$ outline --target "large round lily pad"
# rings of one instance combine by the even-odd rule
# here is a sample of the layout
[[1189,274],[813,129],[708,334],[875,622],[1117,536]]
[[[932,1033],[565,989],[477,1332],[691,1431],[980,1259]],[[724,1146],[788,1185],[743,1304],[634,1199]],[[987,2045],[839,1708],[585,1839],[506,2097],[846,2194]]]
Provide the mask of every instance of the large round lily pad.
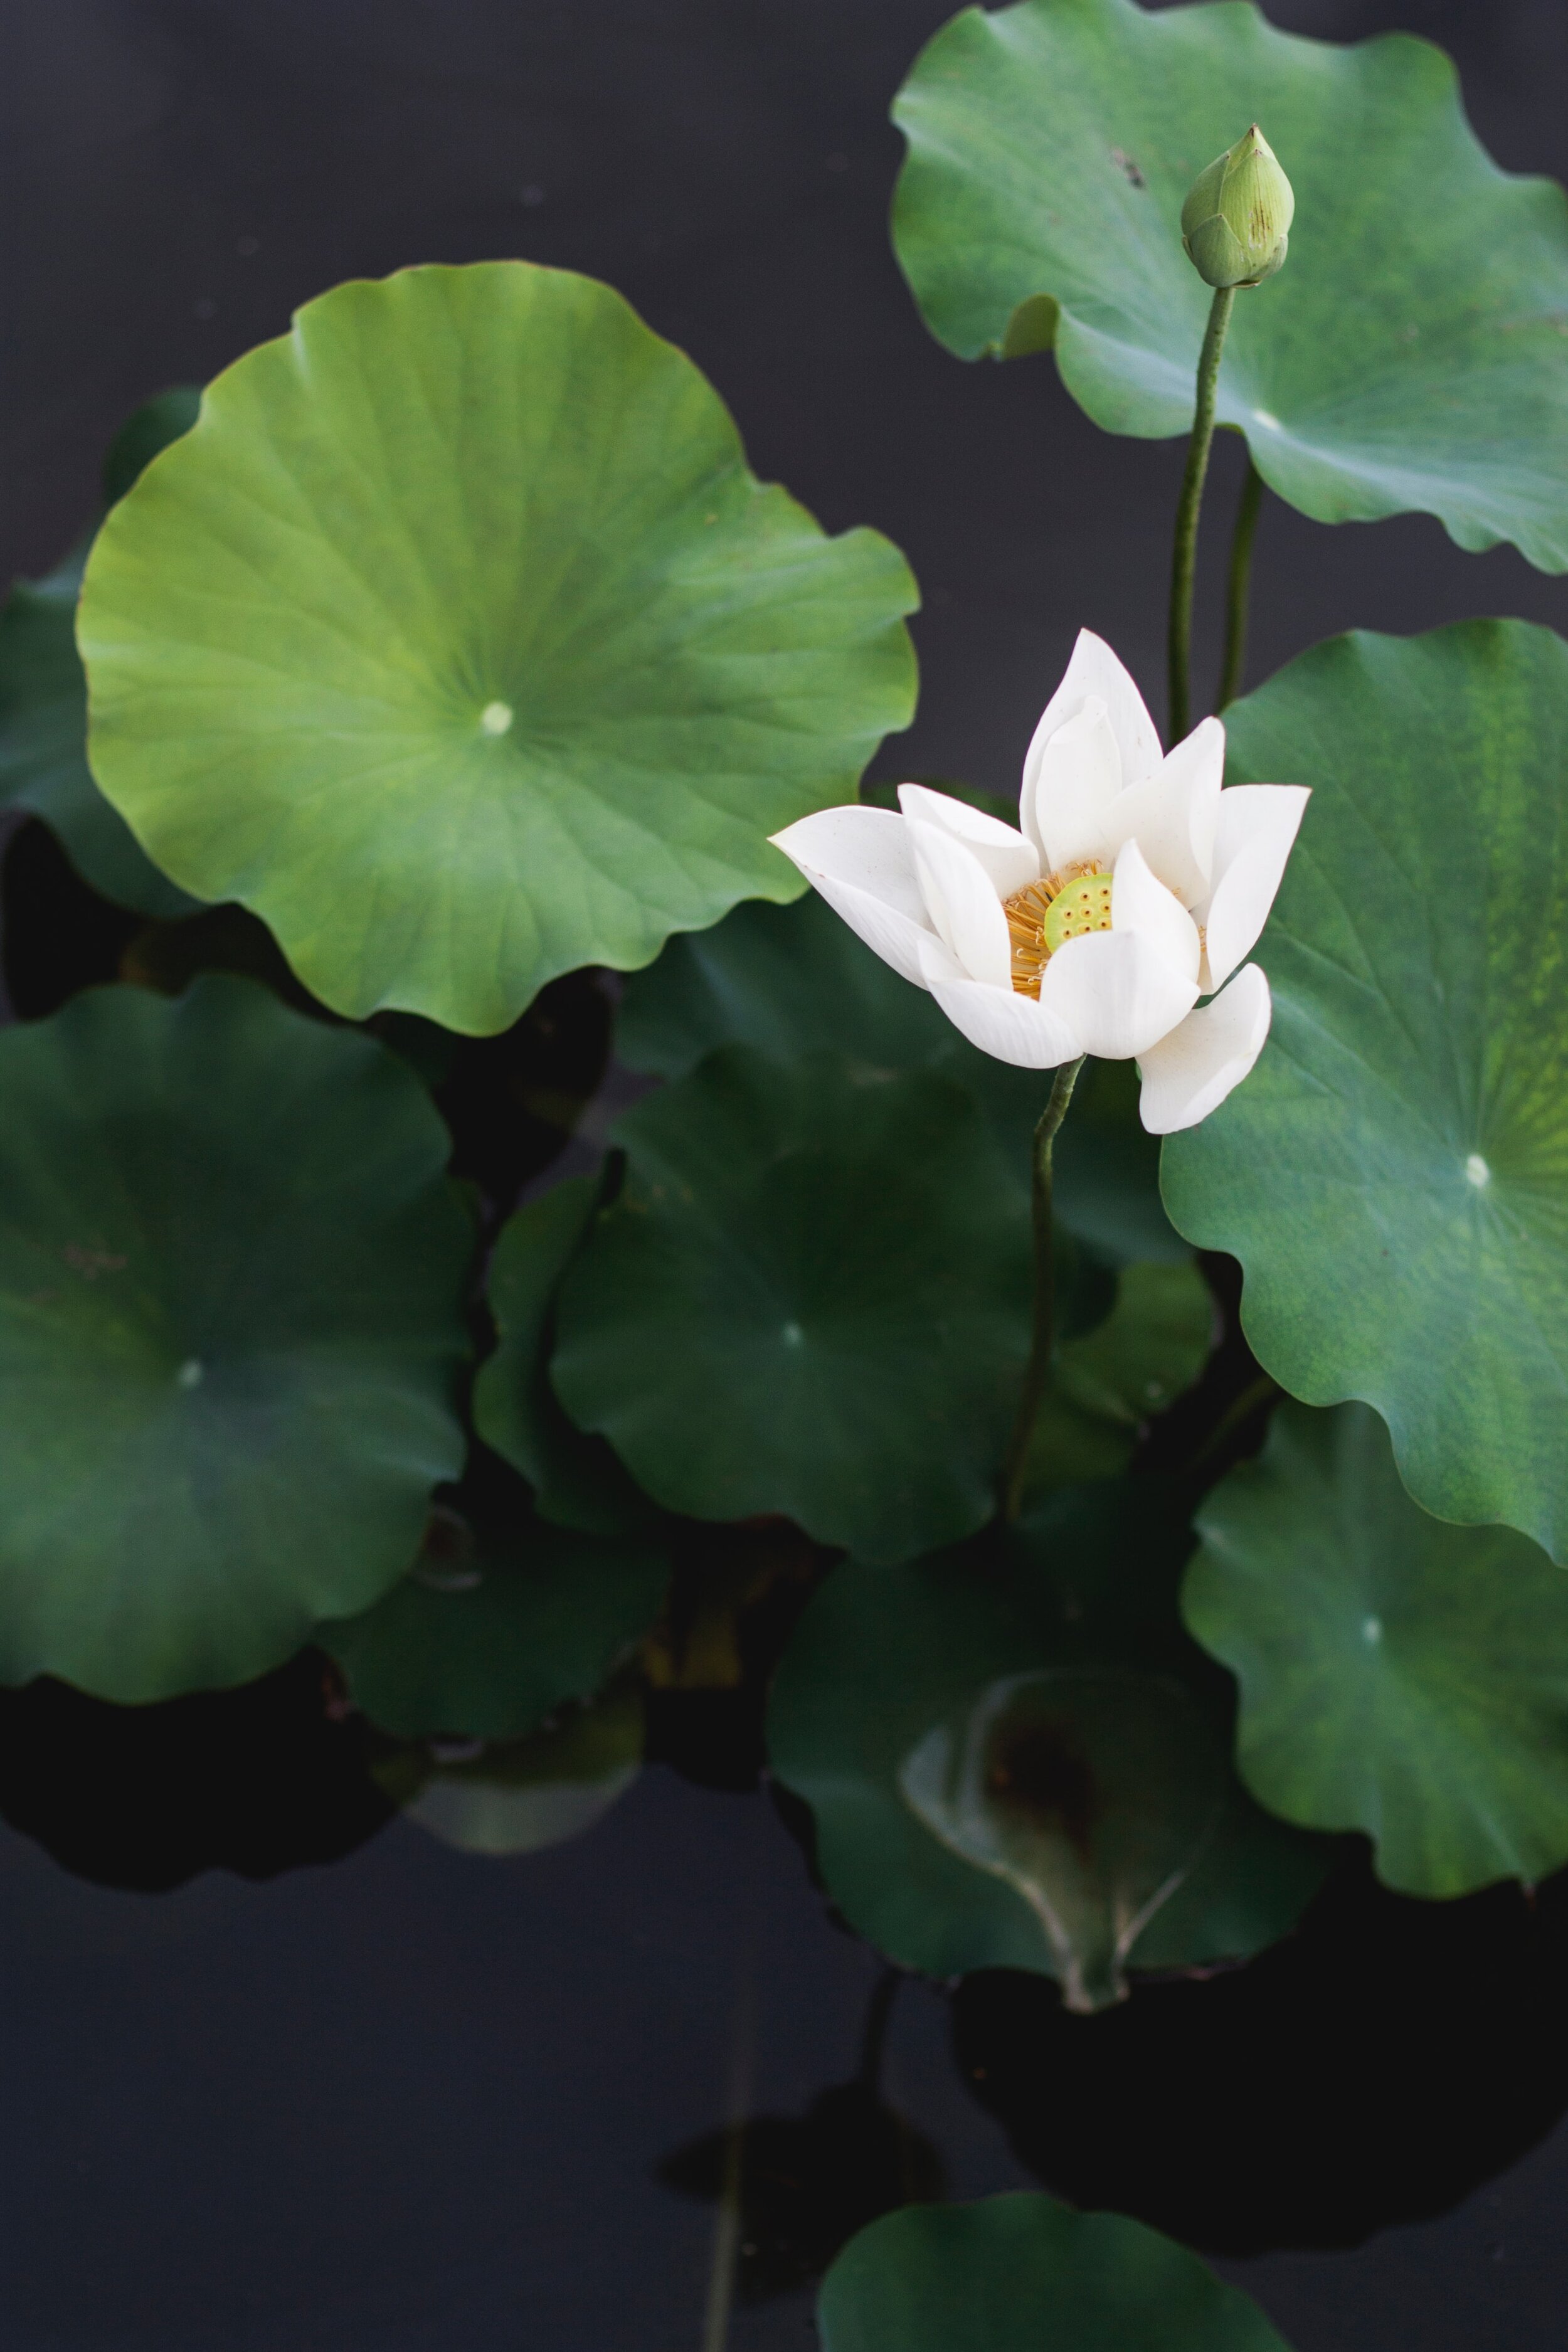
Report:
[[[931,1069],[966,1087],[975,1097],[1016,1165],[1027,1171],[1032,1133],[1049,1093],[1048,1074],[1021,1070],[979,1052],[947,1020],[929,992],[904,981],[860,941],[816,893],[810,891],[790,907],[747,901],[708,931],[672,938],[656,962],[626,983],[616,1032],[617,1051],[633,1068],[679,1076],[719,1044],[743,1042],[783,1055],[827,1048],[881,1071]],[[1055,1208],[1059,1222],[1110,1261],[1184,1259],[1189,1253],[1168,1222],[1158,1193],[1159,1146],[1138,1118],[1138,1076],[1132,1065],[1096,1061],[1085,1067],[1055,1151]]]
[[1096,424],[1146,438],[1186,431],[1210,293],[1181,250],[1179,213],[1195,174],[1258,121],[1295,186],[1296,208],[1284,269],[1237,302],[1219,380],[1218,418],[1245,433],[1264,480],[1303,512],[1323,522],[1431,511],[1466,549],[1510,540],[1542,570],[1568,570],[1568,211],[1553,183],[1504,174],[1486,156],[1465,121],[1452,65],[1432,46],[1399,34],[1342,48],[1282,33],[1235,0],[1147,12],[1131,0],[1028,0],[994,13],[966,8],[922,52],[893,110],[910,146],[894,208],[895,245],[929,326],[962,357],[1054,348],[1064,383]]
[[443,1173],[449,1139],[415,1076],[381,1045],[293,1014],[255,983],[211,976],[175,1003],[128,986],[86,992],[51,1019],[0,1034],[0,1682],[52,1673],[101,1696],[135,1702],[252,1678],[297,1649],[319,1619],[362,1610],[396,1580],[417,1551],[432,1486],[460,1469],[464,1444],[452,1397],[466,1346],[461,1300],[475,1239],[467,1212]]
[[1329,1846],[1265,1815],[1237,1781],[1230,1761],[1231,1690],[1176,1626],[1173,1591],[1190,1538],[1163,1497],[1123,1484],[1056,1496],[992,1549],[973,1547],[892,1570],[851,1562],[837,1570],[806,1608],[776,1676],[768,1719],[769,1755],[777,1776],[813,1808],[821,1876],[844,1916],[896,1962],[940,1977],[1007,1966],[1056,1976],[1074,2009],[1101,2009],[1126,1994],[1129,1970],[1194,1967],[1247,1956],[1285,1933],[1322,1879]]
[[666,1508],[712,1520],[783,1513],[818,1540],[891,1561],[966,1534],[989,1517],[1027,1344],[1030,1267],[1026,1193],[966,1093],[923,1072],[889,1079],[826,1055],[785,1062],[739,1045],[723,1049],[626,1114],[616,1130],[630,1160],[622,1198],[598,1223],[563,1283],[552,1381],[574,1423],[606,1435],[641,1486]]
[[[75,615],[89,541],[86,538],[49,574],[37,581],[17,581],[0,614],[0,803],[40,816],[58,835],[76,868],[101,895],[156,919],[189,914],[198,903],[154,867],[117,811],[104,799],[86,764],[87,688],[75,639]],[[113,443],[105,467],[105,498],[110,504],[124,494],[153,457],[190,427],[200,404],[198,389],[182,385],[148,403],[134,414]]]
[[1274,988],[1273,1033],[1256,1070],[1210,1119],[1165,1143],[1162,1182],[1173,1223],[1195,1244],[1233,1254],[1246,1269],[1242,1319],[1259,1360],[1294,1394],[1318,1406],[1360,1397],[1388,1421],[1402,1476],[1419,1503],[1447,1519],[1507,1522],[1568,1559],[1568,842],[1561,814],[1568,745],[1568,646],[1549,631],[1510,621],[1466,624],[1408,641],[1360,634],[1312,649],[1226,716],[1236,780],[1287,777],[1315,791],[1258,955]]
[[1310,1827],[1366,1832],[1381,1877],[1405,1893],[1450,1897],[1509,1874],[1532,1881],[1568,1863],[1568,1578],[1530,1540],[1507,1527],[1458,1528],[1435,1519],[1413,1503],[1397,1478],[1384,1426],[1366,1405],[1349,1404],[1324,1414],[1288,1403],[1277,1412],[1261,1460],[1235,1469],[1207,1498],[1197,1519],[1205,1541],[1187,1575],[1184,1608],[1194,1634],[1237,1674],[1242,1692],[1237,1755],[1247,1784],[1271,1811]]
[[903,619],[917,593],[898,551],[868,530],[830,540],[783,490],[753,480],[730,415],[700,372],[605,286],[570,272],[499,262],[411,270],[333,289],[300,311],[290,334],[247,354],[207,388],[199,424],[114,509],[89,558],[79,627],[89,679],[93,772],[163,866],[204,898],[237,898],[267,920],[306,985],[342,1013],[402,1006],[466,1033],[504,1029],[548,979],[589,962],[630,969],[649,961],[672,929],[705,926],[746,895],[789,898],[800,882],[765,837],[795,816],[847,797],[879,737],[910,719],[915,676]]
[[834,2263],[823,2284],[817,2312],[823,2352],[1288,2352],[1283,2341],[1243,2290],[1219,2281],[1196,2255],[1144,2224],[1117,2213],[1079,2213],[1043,2193],[1012,2193],[965,2206],[910,2205],[860,2230]]
[[372,1608],[358,1617],[320,1626],[314,1639],[343,1665],[353,1698],[376,1724],[403,1738],[462,1734],[486,1740],[511,1739],[531,1731],[554,1707],[592,1696],[658,1614],[668,1575],[668,1561],[655,1543],[595,1539],[552,1526],[529,1514],[519,1492],[507,1492],[508,1509],[471,1518],[448,1505],[437,1508],[415,1566]]

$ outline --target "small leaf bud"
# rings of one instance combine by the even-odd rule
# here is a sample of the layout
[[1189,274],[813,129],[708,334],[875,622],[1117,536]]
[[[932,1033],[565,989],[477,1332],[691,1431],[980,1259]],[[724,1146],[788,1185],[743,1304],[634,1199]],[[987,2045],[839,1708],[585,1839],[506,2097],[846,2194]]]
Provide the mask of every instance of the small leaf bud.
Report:
[[1260,130],[1254,124],[1233,148],[1215,160],[1195,180],[1183,207],[1181,225],[1184,250],[1205,281],[1215,289],[1257,285],[1281,267],[1288,250],[1288,233],[1295,209],[1291,185]]

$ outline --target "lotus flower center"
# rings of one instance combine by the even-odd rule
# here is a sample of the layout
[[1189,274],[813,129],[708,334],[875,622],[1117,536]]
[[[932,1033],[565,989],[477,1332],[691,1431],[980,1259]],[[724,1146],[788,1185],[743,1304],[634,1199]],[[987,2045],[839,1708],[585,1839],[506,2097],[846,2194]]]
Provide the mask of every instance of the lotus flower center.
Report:
[[1044,970],[1052,954],[1071,939],[1111,928],[1112,873],[1098,865],[1070,869],[1066,876],[1055,873],[1029,884],[1004,901],[1011,944],[1011,979],[1014,992],[1038,999]]

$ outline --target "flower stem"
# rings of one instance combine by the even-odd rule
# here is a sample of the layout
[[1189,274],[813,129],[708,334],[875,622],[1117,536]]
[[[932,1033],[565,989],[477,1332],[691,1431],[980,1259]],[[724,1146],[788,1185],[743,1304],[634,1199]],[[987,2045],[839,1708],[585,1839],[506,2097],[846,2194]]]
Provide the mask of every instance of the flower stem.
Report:
[[1231,550],[1227,591],[1226,626],[1221,681],[1215,710],[1222,713],[1243,689],[1248,625],[1248,604],[1254,541],[1264,485],[1256,465],[1250,461],[1237,507]]
[[1215,289],[1197,371],[1195,414],[1177,514],[1173,564],[1168,642],[1169,678],[1169,733],[1172,745],[1184,738],[1190,727],[1190,656],[1192,614],[1199,514],[1212,442],[1220,360],[1235,297],[1235,288]]
[[1034,1256],[1034,1295],[1031,1347],[1019,1408],[1007,1454],[1003,1483],[1003,1517],[1009,1525],[1018,1517],[1023,1503],[1031,1443],[1041,1402],[1049,1385],[1054,1345],[1055,1302],[1052,1168],[1054,1140],[1067,1112],[1085,1056],[1058,1069],[1047,1104],[1034,1131],[1032,1156],[1032,1217]]

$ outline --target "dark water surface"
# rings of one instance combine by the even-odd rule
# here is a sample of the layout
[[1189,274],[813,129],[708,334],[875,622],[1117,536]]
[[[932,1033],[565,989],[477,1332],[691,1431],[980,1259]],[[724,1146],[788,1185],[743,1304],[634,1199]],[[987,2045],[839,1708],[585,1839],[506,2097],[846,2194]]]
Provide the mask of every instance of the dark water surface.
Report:
[[[0,1832],[0,2032],[5,2088],[2,2342],[17,2352],[442,2352],[460,2342],[479,2352],[677,2352],[701,2346],[721,2239],[712,2204],[659,2178],[742,2111],[774,2119],[762,2143],[770,2181],[752,2192],[727,2344],[739,2352],[810,2344],[810,2288],[787,2283],[833,2233],[842,2151],[873,2145],[842,2096],[814,2136],[805,2120],[824,2092],[854,2080],[880,1971],[866,1949],[826,1919],[795,1843],[764,1797],[700,1789],[655,1766],[590,1832],[552,1851],[506,1862],[460,1853],[397,1819],[344,1859],[255,1883],[217,1869],[162,1895],[99,1886],[64,1872],[25,1836]],[[881,2094],[934,2154],[949,2194],[967,2197],[1033,2182],[963,2079],[983,2065],[987,2096],[1023,2089],[1024,2140],[1051,2186],[1194,2224],[1197,2242],[1360,2229],[1426,2195],[1462,2199],[1447,2218],[1385,2227],[1360,2248],[1224,2258],[1303,2352],[1539,2352],[1559,2345],[1568,2130],[1518,2153],[1567,2092],[1563,2027],[1550,2023],[1568,1945],[1561,1916],[1523,1937],[1517,1895],[1485,1897],[1446,1918],[1351,1892],[1353,1935],[1305,1930],[1288,2003],[1236,2003],[1240,1979],[1145,1990],[1110,2020],[1065,2021],[1047,1990],[1016,1977],[972,1979],[958,2003],[959,2068],[944,1995],[914,1980],[898,1989],[881,2061]],[[281,1842],[289,1831],[275,1789],[250,1790]],[[1467,2145],[1499,2174],[1466,2193]],[[1174,2034],[1138,2017],[1174,2006]],[[185,1814],[214,1812],[187,1787]]]
[[[1063,2020],[1047,1989],[1016,1978],[897,1990],[879,2080],[902,2130],[854,2083],[882,1973],[813,1894],[800,1847],[765,1794],[703,1789],[658,1765],[575,1843],[515,1861],[465,1855],[384,1810],[308,1664],[292,1680],[147,1727],[132,1755],[57,1697],[0,1704],[0,2346],[12,2352],[691,2352],[714,2342],[715,2187],[734,2117],[756,2115],[731,2352],[810,2343],[808,2273],[885,2176],[966,2196],[1031,2183],[1139,2212],[1201,2245],[1255,2293],[1302,2352],[1559,2352],[1568,2296],[1568,1905],[1557,1888],[1436,1908],[1379,1899],[1351,1872],[1292,1942],[1241,1977],[1142,1991],[1111,2018]],[[710,372],[736,411],[758,471],[785,480],[832,528],[869,520],[904,544],[923,583],[921,718],[879,764],[1008,787],[1037,709],[1083,622],[1112,637],[1156,698],[1176,447],[1101,439],[1062,394],[1047,362],[965,369],[925,338],[890,261],[883,221],[899,151],[885,104],[947,0],[9,0],[0,6],[0,534],[6,570],[45,570],[90,512],[101,448],[128,410],[169,382],[206,377],[332,281],[414,261],[520,254],[607,277]],[[1271,504],[1261,530],[1253,676],[1349,624],[1411,630],[1468,613],[1509,611],[1568,625],[1568,591],[1506,551],[1467,558],[1426,520],[1327,531]],[[1403,23],[1457,52],[1477,126],[1511,169],[1568,165],[1568,9],[1545,0],[1277,0],[1276,22],[1345,39]],[[1210,515],[1217,539],[1237,469],[1226,449]]]

